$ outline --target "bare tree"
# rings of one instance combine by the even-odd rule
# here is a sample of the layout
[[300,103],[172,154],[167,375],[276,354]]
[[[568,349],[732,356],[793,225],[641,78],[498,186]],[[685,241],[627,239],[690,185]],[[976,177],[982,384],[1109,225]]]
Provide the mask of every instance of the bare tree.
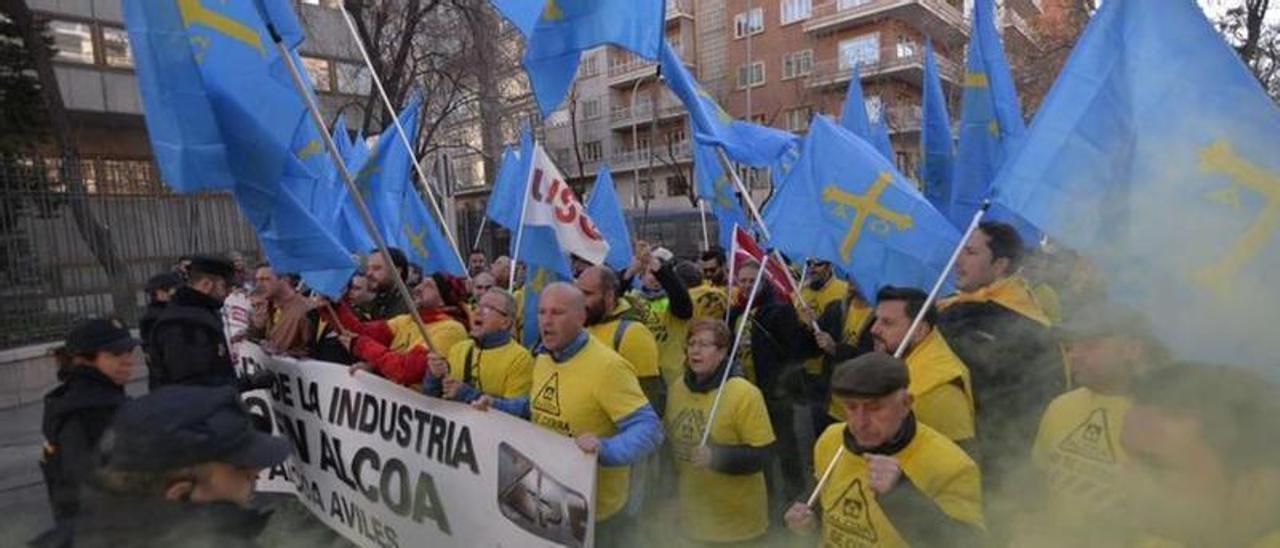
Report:
[[1241,59],[1251,70],[1274,99],[1280,99],[1280,24],[1266,24],[1266,16],[1271,4],[1270,0],[1243,0],[1243,4],[1229,9],[1214,22],[1226,41],[1234,47]]

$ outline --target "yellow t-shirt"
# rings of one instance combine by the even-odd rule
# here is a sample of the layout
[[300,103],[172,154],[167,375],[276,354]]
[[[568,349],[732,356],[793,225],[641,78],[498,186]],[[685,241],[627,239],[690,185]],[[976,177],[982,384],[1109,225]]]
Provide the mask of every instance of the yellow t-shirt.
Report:
[[[832,277],[820,290],[814,290],[806,285],[801,291],[801,297],[814,312],[816,316],[821,316],[828,307],[841,302],[847,294],[848,284],[841,280]],[[822,374],[824,359],[822,355],[805,361],[803,367],[808,375],[817,376]]]
[[[977,465],[955,444],[926,425],[917,424],[917,431],[912,441],[896,455],[903,473],[902,481],[909,481],[923,494],[933,500],[944,513],[954,519],[984,528],[980,475]],[[893,516],[887,516],[877,502],[876,494],[869,484],[867,460],[845,449],[820,495],[822,514],[822,542],[824,546],[887,547],[906,547],[907,543],[893,524]],[[843,443],[844,422],[828,426],[814,446],[815,478],[819,479]]]
[[[436,351],[447,357],[450,350],[458,343],[469,339],[468,330],[459,322],[452,319],[447,319],[426,324],[427,330]],[[405,352],[423,343],[422,337],[411,315],[407,314],[401,314],[387,321],[388,328],[392,331],[394,335],[390,350],[398,352]]]
[[483,393],[500,398],[510,398],[529,396],[532,379],[533,358],[529,351],[513,340],[496,348],[486,349],[477,348],[475,339],[469,339],[455,345],[448,354],[449,377],[456,380],[466,381],[468,366],[471,370],[470,385]]
[[[535,357],[530,398],[531,421],[549,430],[568,436],[590,433],[603,438],[617,433],[617,423],[649,403],[629,365],[623,358],[593,337],[576,355],[561,363],[556,363],[548,352]],[[609,518],[623,508],[628,496],[629,466],[611,467],[597,465],[596,521]]]
[[[693,450],[699,445],[715,395],[715,390],[704,393],[695,393],[681,380],[671,386],[665,416],[665,425],[678,473],[678,488],[681,524],[686,535],[693,540],[705,542],[739,542],[762,536],[768,528],[767,495],[763,472],[747,475],[730,475],[691,465]],[[774,442],[775,437],[760,390],[745,379],[734,377],[726,382],[709,441],[713,445],[744,445],[761,448]]]
[[[659,369],[665,383],[669,385],[678,382],[683,373],[689,320],[680,319],[671,313],[668,300],[664,299],[646,303],[645,324],[654,337],[658,352],[658,361]],[[611,344],[612,340],[606,342]]]
[[1046,283],[1042,283],[1035,286],[1032,291],[1035,298],[1052,324],[1059,324],[1062,320],[1061,303],[1057,291],[1050,285]]
[[[626,360],[637,377],[642,379],[659,376],[658,360],[659,356],[658,346],[653,334],[643,321],[629,321],[628,326],[619,343],[616,352]],[[614,319],[587,327],[588,333],[612,350],[615,339],[615,334],[621,324],[621,319]],[[615,318],[629,310],[631,305],[621,300],[609,316]]]
[[1129,458],[1120,445],[1119,438],[1123,421],[1132,404],[1128,397],[1100,395],[1087,388],[1079,388],[1058,397],[1049,404],[1042,419],[1032,452],[1033,463],[1043,476],[1048,498],[1046,507],[1052,527],[1070,536],[1078,532],[1095,532],[1104,528],[1125,528],[1120,519],[1127,515],[1126,502],[1121,486]]

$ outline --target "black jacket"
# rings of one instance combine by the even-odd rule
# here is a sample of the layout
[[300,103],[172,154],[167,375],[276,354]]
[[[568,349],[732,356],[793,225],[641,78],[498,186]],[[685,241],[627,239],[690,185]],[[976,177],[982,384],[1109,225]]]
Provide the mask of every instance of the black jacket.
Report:
[[151,330],[150,340],[146,342],[149,349],[148,364],[150,375],[149,383],[152,389],[169,384],[198,384],[215,385],[236,383],[236,376],[225,336],[221,314],[222,302],[185,286],[179,288]]
[[64,382],[45,395],[42,427],[45,445],[40,463],[55,521],[61,524],[76,515],[80,506],[80,491],[93,466],[95,447],[110,423],[117,409],[128,399],[122,386],[116,384],[96,369],[85,366],[75,366],[66,372]]
[[[805,339],[812,339],[808,334],[793,305],[777,295],[769,284],[761,284],[760,292],[757,296],[756,310],[749,328],[753,362],[757,384],[767,400],[785,397],[804,398],[804,388],[800,385],[801,361],[807,356],[812,340],[806,344]],[[736,329],[738,319],[743,313],[743,306],[735,306],[730,315],[730,326]]]
[[155,499],[138,499],[108,495],[97,491],[87,491],[85,498],[84,512],[76,524],[74,534],[74,548],[142,548],[178,546],[200,548],[249,548],[258,546],[255,540],[267,523],[269,514],[253,510],[246,510],[229,503],[194,504]]
[[410,313],[404,301],[394,286],[384,290],[377,291],[372,300],[366,307],[370,320],[388,320],[397,316]]
[[167,306],[167,302],[157,302],[149,302],[144,312],[139,321],[139,333],[143,346],[144,355],[149,359],[150,355],[150,351],[148,347],[152,331],[161,314]]
[[984,483],[996,488],[1009,470],[1029,457],[1041,417],[1049,402],[1065,390],[1065,377],[1061,351],[1048,327],[1001,305],[989,301],[956,303],[940,313],[938,327],[951,348],[970,370],[976,407],[977,455],[982,465]]

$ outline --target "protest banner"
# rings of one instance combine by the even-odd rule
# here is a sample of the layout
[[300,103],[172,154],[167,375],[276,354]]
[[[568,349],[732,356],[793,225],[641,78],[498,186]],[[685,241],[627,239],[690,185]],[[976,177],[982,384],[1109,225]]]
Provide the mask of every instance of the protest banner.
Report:
[[273,389],[249,392],[243,397],[253,414],[268,414],[275,432],[292,440],[295,453],[283,464],[263,473],[259,491],[292,492],[324,523],[361,547],[434,546],[591,546],[596,463],[570,440],[496,411],[480,412],[461,404],[424,396],[363,371],[352,376],[347,367],[330,363],[269,356],[257,346],[245,344],[241,349],[242,365],[250,370],[264,366],[278,376]]

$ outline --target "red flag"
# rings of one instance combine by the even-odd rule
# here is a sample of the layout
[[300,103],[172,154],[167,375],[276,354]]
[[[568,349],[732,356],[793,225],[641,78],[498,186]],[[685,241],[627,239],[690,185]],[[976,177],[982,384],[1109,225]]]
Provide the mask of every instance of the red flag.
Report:
[[[749,259],[762,264],[766,253],[748,232],[735,225],[735,233],[731,252],[730,267],[730,284],[734,283],[733,274],[744,263]],[[766,278],[779,296],[788,301],[792,300],[795,289],[787,272],[785,264],[775,258],[769,261],[766,270]]]

